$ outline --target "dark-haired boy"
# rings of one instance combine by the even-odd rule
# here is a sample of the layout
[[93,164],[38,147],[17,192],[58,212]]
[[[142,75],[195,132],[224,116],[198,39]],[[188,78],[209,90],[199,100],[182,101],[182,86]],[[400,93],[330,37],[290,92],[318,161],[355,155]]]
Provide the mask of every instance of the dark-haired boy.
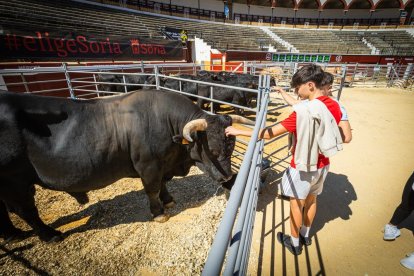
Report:
[[[282,182],[283,194],[290,197],[290,215],[291,237],[281,232],[277,234],[278,241],[284,245],[292,254],[299,255],[302,251],[302,245],[311,243],[310,238],[306,237],[316,214],[316,197],[322,192],[323,184],[329,169],[329,158],[318,152],[323,152],[330,157],[342,148],[342,139],[337,125],[341,118],[341,111],[337,102],[324,95],[324,72],[320,66],[312,64],[301,68],[292,77],[291,85],[301,99],[309,99],[308,103],[294,106],[295,111],[286,119],[271,128],[265,128],[260,131],[259,137],[263,139],[269,139],[290,131],[296,136],[296,145],[293,152],[293,157],[289,168],[285,171]],[[228,127],[225,132],[227,136],[233,135],[252,136],[252,130],[241,130],[234,127]],[[300,233],[302,223],[307,227]]]
[[[323,91],[323,95],[326,96],[332,97],[339,105],[342,113],[341,120],[338,125],[344,143],[350,143],[352,139],[352,134],[348,116],[347,112],[345,108],[339,101],[334,98],[331,91],[334,80],[334,76],[328,72],[324,72],[324,77],[321,83],[321,86]],[[272,90],[280,94],[287,104],[292,106],[296,104],[308,102],[307,100],[296,99],[287,93],[283,88],[279,87],[272,87]]]

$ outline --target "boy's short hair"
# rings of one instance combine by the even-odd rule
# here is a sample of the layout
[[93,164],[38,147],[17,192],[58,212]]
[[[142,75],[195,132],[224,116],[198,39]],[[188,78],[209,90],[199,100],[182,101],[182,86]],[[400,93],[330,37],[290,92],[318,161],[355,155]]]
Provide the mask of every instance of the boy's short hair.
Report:
[[321,86],[332,85],[334,81],[334,77],[333,74],[332,74],[328,72],[324,72],[324,76],[322,82],[321,81]]
[[291,87],[295,88],[310,81],[314,82],[317,88],[321,88],[324,86],[323,83],[325,73],[320,66],[314,64],[310,64],[304,66],[297,71],[293,76],[291,82]]

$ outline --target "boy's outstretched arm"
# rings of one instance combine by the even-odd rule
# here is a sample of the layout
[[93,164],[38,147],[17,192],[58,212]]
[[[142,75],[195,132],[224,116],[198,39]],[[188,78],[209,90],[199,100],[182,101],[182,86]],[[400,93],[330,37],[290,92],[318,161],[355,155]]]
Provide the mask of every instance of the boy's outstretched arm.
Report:
[[[278,124],[278,125],[268,128],[261,129],[259,133],[259,139],[269,139],[280,135],[287,132],[287,130],[282,124]],[[226,136],[231,136],[229,135],[236,136],[242,136],[251,137],[253,132],[253,130],[244,130],[238,129],[232,126],[230,126],[225,129],[225,132]]]
[[[300,100],[296,99],[294,99],[291,95],[287,94],[285,90],[284,89],[280,87],[275,86],[271,88],[271,89],[277,93],[281,94],[282,98],[286,101],[287,104],[291,105],[291,106],[296,104],[300,102]],[[274,93],[271,93],[271,96],[273,96]],[[273,98],[275,98],[274,96]]]

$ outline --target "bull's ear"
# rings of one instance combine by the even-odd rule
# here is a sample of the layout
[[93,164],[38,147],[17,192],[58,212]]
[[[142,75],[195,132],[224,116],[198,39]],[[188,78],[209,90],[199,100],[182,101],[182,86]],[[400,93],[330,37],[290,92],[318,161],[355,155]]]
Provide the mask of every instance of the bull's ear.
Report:
[[189,141],[184,138],[184,137],[180,135],[175,135],[177,136],[173,136],[173,139],[172,137],[174,143],[182,144],[185,145],[190,143]]

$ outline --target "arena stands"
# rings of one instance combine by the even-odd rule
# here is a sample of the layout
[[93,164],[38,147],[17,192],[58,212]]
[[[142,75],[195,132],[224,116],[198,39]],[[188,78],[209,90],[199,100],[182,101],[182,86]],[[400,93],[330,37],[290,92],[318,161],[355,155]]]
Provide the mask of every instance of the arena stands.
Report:
[[414,55],[414,37],[407,32],[403,31],[390,31],[384,32],[372,31],[367,32],[358,33],[365,38],[369,42],[379,50],[379,54],[386,54],[391,55],[395,54],[402,55]]
[[277,35],[291,44],[301,52],[308,52],[344,54],[350,53],[357,54],[370,54],[370,49],[360,41],[361,39],[353,33],[347,32],[346,33],[321,30],[299,29],[278,29],[272,28],[271,30]]
[[266,51],[289,52],[286,44],[275,40],[265,31],[269,30],[302,53],[360,54],[369,54],[374,53],[400,55],[412,55],[414,50],[414,37],[404,30],[364,30],[335,30],[276,28],[228,24],[181,18],[135,11],[125,9],[121,10],[114,7],[59,0],[54,1],[38,0],[0,0],[0,24],[3,30],[16,29],[43,31],[51,32],[55,30],[64,31],[84,32],[94,34],[128,36],[135,36],[145,38],[165,38],[161,29],[168,27],[187,30],[188,38],[198,37],[202,39],[213,48],[222,51],[230,50],[253,51]]

